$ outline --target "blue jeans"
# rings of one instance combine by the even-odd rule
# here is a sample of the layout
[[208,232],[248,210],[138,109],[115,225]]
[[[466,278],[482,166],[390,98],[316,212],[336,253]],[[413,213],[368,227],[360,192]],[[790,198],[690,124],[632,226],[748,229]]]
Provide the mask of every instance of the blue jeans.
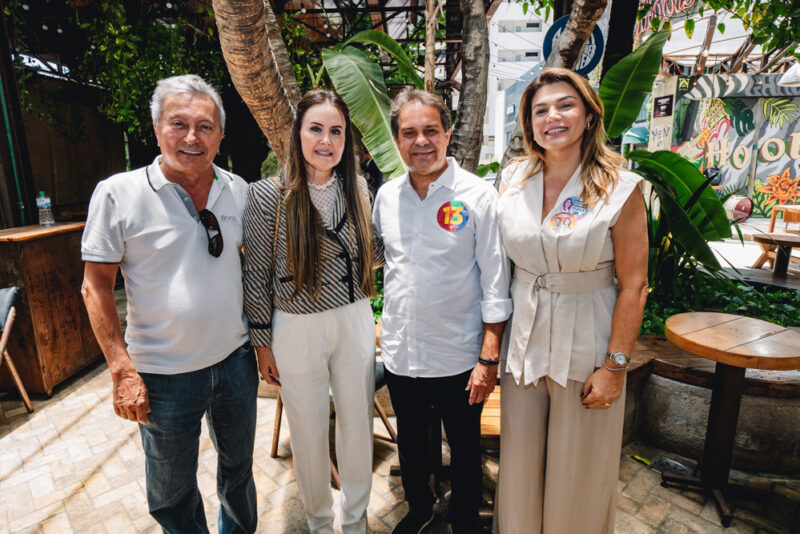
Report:
[[198,452],[202,416],[206,417],[212,441],[218,453],[217,490],[221,503],[218,522],[219,534],[254,533],[257,525],[256,497],[252,469],[255,429],[258,380],[256,359],[248,342],[217,364],[201,370],[173,375],[140,373],[148,390],[151,411],[146,425],[139,425],[146,459],[146,481],[149,512],[161,526],[165,534],[205,534],[209,532],[197,483]]

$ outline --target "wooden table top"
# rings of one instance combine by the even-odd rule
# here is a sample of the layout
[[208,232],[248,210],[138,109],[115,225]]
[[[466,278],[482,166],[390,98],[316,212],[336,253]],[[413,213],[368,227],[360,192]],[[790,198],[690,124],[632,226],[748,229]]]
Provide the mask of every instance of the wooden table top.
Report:
[[82,222],[58,222],[51,226],[31,225],[0,230],[0,242],[5,242],[26,241],[44,238],[59,234],[82,230],[86,224]]
[[752,240],[759,243],[793,247],[800,247],[800,235],[787,234],[783,233],[767,233],[763,234],[755,234],[752,236]]
[[775,211],[796,211],[800,212],[800,205],[796,204],[785,204],[783,205],[777,205],[773,206],[772,210]]
[[739,367],[769,370],[789,370],[800,369],[800,333],[766,321],[730,314],[710,312],[690,312],[675,315],[667,319],[665,327],[666,337],[675,345],[693,354],[726,364]]

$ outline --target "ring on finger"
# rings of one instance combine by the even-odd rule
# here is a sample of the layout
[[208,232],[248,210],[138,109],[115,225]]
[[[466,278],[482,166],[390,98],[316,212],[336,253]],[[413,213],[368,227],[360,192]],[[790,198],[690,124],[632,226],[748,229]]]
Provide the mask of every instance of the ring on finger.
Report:
[[606,403],[602,406],[606,408],[607,408],[611,406],[611,403]]

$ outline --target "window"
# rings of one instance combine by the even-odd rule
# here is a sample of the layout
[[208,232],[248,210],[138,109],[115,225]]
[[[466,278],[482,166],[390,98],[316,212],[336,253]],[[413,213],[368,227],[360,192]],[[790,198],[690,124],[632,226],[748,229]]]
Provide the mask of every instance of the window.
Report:
[[532,22],[528,22],[526,25],[526,30],[529,31],[541,31],[541,22],[539,21],[536,21]]
[[528,58],[538,58],[539,56],[539,52],[537,51],[530,51],[525,53],[525,57]]

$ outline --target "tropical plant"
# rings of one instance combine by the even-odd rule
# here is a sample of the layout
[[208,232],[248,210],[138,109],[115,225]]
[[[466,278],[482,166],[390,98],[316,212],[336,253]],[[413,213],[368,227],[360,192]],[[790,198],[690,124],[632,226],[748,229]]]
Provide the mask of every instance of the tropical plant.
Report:
[[325,67],[336,90],[348,105],[353,124],[363,133],[362,141],[383,173],[390,179],[405,172],[402,160],[393,139],[391,132],[389,116],[390,103],[380,66],[372,62],[362,51],[351,46],[345,46],[340,49],[330,48],[322,51],[322,57]]
[[669,31],[661,31],[651,36],[642,46],[624,58],[608,71],[599,89],[599,95],[605,106],[604,126],[609,138],[619,137],[633,122],[640,112],[642,103],[647,96],[652,91],[653,81],[658,73],[661,62],[661,52],[669,35]]
[[650,153],[646,151],[634,151],[627,157],[637,165],[634,170],[650,182],[658,201],[651,195],[649,206],[649,222],[648,229],[650,244],[648,279],[651,287],[660,286],[671,286],[675,279],[686,270],[693,274],[701,267],[714,273],[720,269],[719,263],[709,246],[707,241],[718,241],[732,236],[730,225],[719,198],[709,186],[710,182],[686,159],[669,151]]
[[[649,246],[648,280],[651,290],[651,299],[662,304],[668,303],[679,287],[690,294],[710,280],[721,289],[732,285],[720,272],[721,266],[707,242],[732,237],[731,227],[719,198],[709,186],[710,182],[687,159],[669,151],[648,152],[641,150],[632,152],[627,156],[635,165],[634,170],[652,185],[648,206],[648,224]],[[635,119],[657,75],[663,47],[669,32],[663,30],[650,37],[647,42],[609,70],[601,85],[599,93],[606,110],[605,124],[611,136],[620,135]]]

